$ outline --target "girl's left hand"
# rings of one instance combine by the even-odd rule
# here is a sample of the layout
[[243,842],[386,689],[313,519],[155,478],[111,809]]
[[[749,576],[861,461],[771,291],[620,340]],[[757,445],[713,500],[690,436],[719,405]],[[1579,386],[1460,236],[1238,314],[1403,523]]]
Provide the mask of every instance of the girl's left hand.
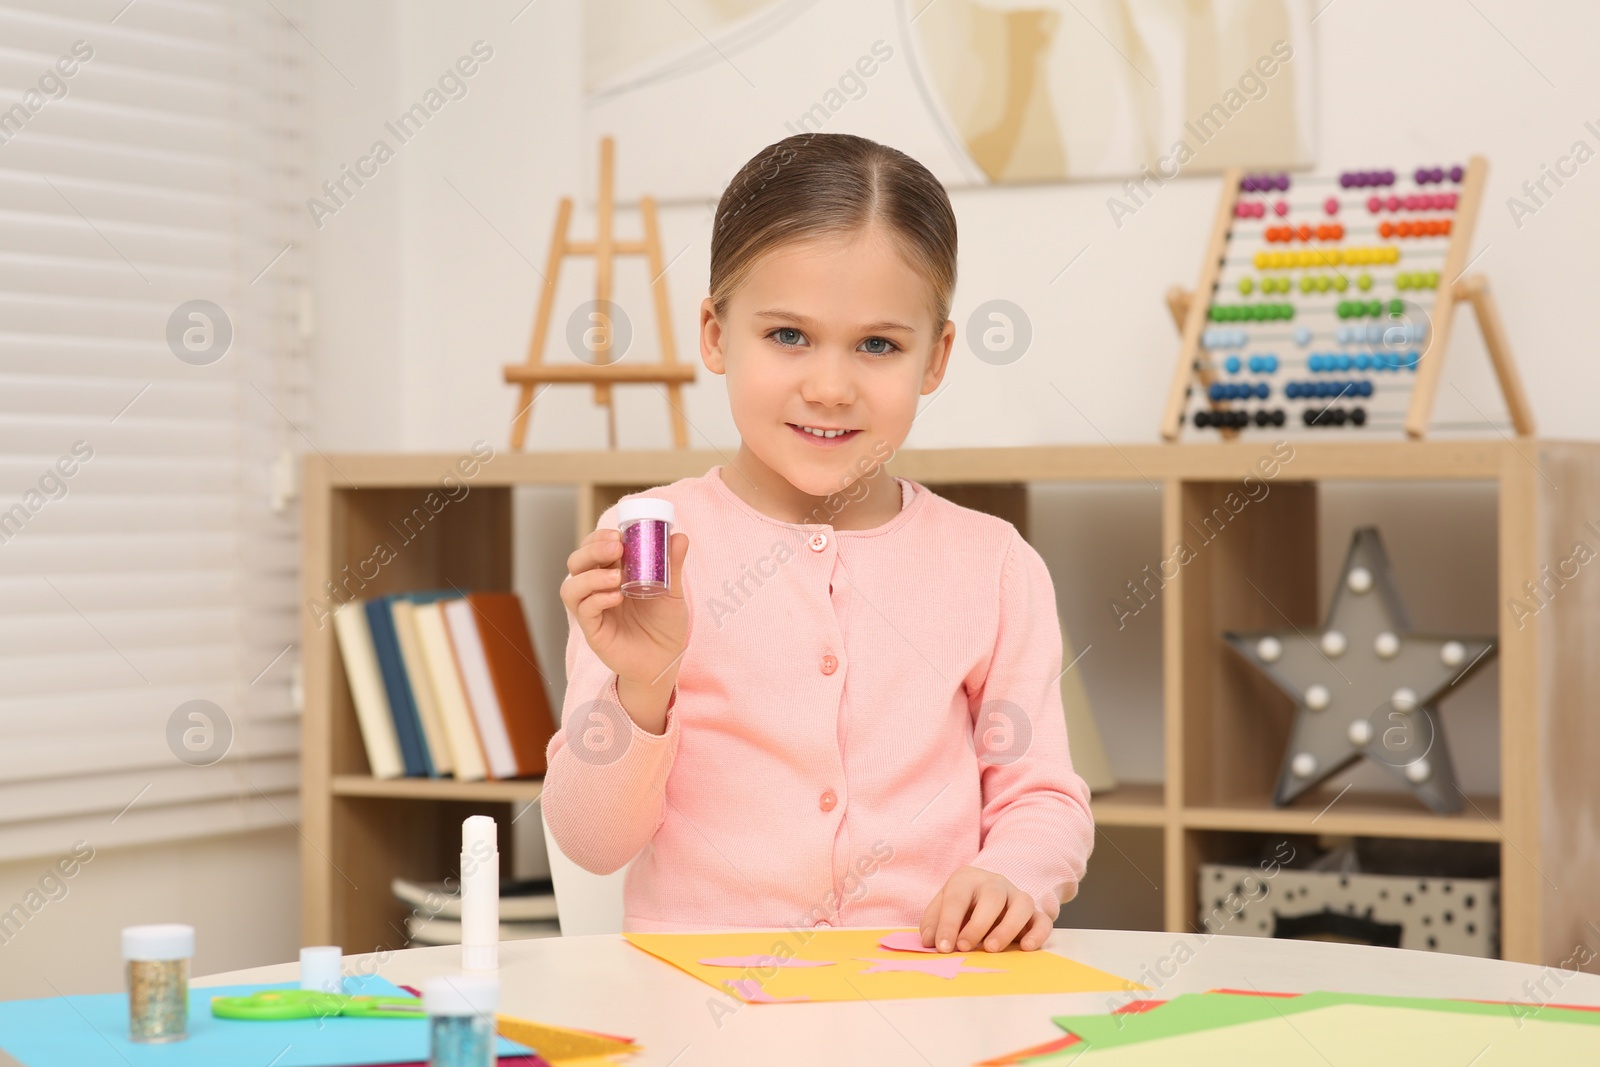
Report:
[[972,950],[981,943],[984,951],[1003,951],[1020,938],[1021,949],[1030,950],[1041,948],[1053,928],[1053,922],[1035,903],[1031,897],[1000,875],[967,865],[953,874],[926,909],[920,925],[924,944],[941,952]]

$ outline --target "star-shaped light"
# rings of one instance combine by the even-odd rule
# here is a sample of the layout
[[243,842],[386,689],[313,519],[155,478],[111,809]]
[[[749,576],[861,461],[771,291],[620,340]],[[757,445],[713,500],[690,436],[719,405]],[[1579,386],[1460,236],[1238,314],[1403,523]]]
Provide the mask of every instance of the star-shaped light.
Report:
[[1295,701],[1298,707],[1272,803],[1281,808],[1364,756],[1386,767],[1435,813],[1459,812],[1461,797],[1434,702],[1489,660],[1496,645],[1495,638],[1413,633],[1377,528],[1356,529],[1324,626],[1315,632],[1299,629],[1223,633],[1226,641]]

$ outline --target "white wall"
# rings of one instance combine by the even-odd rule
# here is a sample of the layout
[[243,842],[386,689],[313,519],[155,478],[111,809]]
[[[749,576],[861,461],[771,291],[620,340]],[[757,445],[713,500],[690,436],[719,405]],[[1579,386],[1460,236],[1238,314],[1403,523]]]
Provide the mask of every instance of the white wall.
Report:
[[[315,46],[307,84],[315,114],[306,195],[364,155],[392,120],[480,38],[495,51],[452,101],[292,254],[310,257],[317,299],[312,439],[320,450],[461,450],[478,437],[505,446],[514,396],[500,381],[500,366],[524,356],[558,197],[579,194],[575,232],[589,233],[594,146],[582,141],[578,0],[428,2],[316,4],[302,29]],[[1591,163],[1518,228],[1505,200],[1581,138],[1600,149],[1597,71],[1583,49],[1600,34],[1600,9],[1578,2],[1318,0],[1319,170],[1457,160],[1481,152],[1492,164],[1475,261],[1498,292],[1543,434],[1593,438],[1600,369],[1586,350],[1581,326],[1600,227],[1600,162]],[[962,247],[955,320],[993,296],[1018,302],[1032,319],[1035,339],[1028,356],[1007,368],[985,365],[960,348],[944,395],[917,422],[907,447],[1153,440],[1176,346],[1161,296],[1169,284],[1192,284],[1218,182],[1200,176],[1170,184],[1118,229],[1105,207],[1113,187],[1095,183],[955,191]],[[1045,548],[1074,640],[1095,647],[1081,662],[1117,768],[1133,778],[1154,776],[1160,753],[1142,740],[1157,720],[1159,681],[1139,668],[1159,653],[1158,618],[1116,632],[1104,602],[1157,553],[1152,503],[1135,488],[1087,496],[1043,491],[1037,513],[1056,535]],[[175,863],[218,903],[253,916],[248,931],[199,964],[209,971],[292,957],[298,936],[296,839],[281,832],[191,846],[135,850],[100,869],[31,941],[0,948],[0,996],[32,995],[11,978],[26,952],[78,955],[163,891]],[[1441,581],[1482,559],[1485,535],[1461,537],[1462,517],[1481,532],[1490,513],[1481,494],[1455,489],[1427,505],[1376,490],[1330,499],[1324,524],[1324,588],[1354,521],[1382,520],[1417,622],[1462,616],[1491,628],[1494,593],[1485,580]],[[676,337],[681,355],[696,359],[695,320],[708,269],[709,209],[679,204],[662,212]],[[1440,394],[1439,419],[1503,418],[1481,347],[1462,317]],[[551,391],[536,409],[530,448],[602,448],[605,420],[582,389]],[[1487,676],[1447,719],[1467,788],[1495,788],[1493,752],[1479,743],[1495,680]],[[738,444],[719,379],[704,374],[685,399],[695,445],[731,450]],[[620,391],[619,422],[624,447],[667,447],[664,401],[647,386]],[[563,502],[524,496],[518,511],[527,544],[560,545],[573,517]],[[551,595],[532,606],[543,663],[559,672],[564,621]],[[104,966],[57,961],[74,989],[104,987]],[[619,274],[619,299],[645,308],[642,266]],[[24,864],[0,867],[0,901],[35,876]],[[573,269],[561,290],[566,307],[580,300],[592,282]],[[716,115],[684,116],[681,150],[694,151],[696,131]],[[550,576],[525,565],[520,584],[537,597]],[[618,228],[633,231],[638,219],[624,211]]]
[[[412,2],[400,4],[398,29],[376,16],[390,4],[341,5],[311,37],[363,87],[354,92],[321,63],[317,139],[326,174],[363,152],[386,118],[417,97],[480,37],[496,50],[461,100],[449,103],[313,241],[320,287],[319,368],[328,384],[369,381],[371,399],[325,390],[318,444],[365,446],[371,429],[350,410],[389,403],[378,382],[399,384],[399,445],[450,450],[478,435],[504,441],[513,398],[498,369],[525,351],[558,196],[580,195],[575,233],[592,231],[588,201],[596,146],[583,142],[579,93],[580,20],[577,3],[539,0],[510,22],[526,0],[444,6]],[[1502,303],[1544,434],[1591,436],[1590,399],[1600,375],[1558,308],[1582,306],[1600,215],[1600,164],[1584,168],[1538,213],[1514,225],[1505,199],[1581,137],[1600,147],[1583,122],[1600,118],[1588,88],[1597,78],[1577,44],[1600,31],[1600,10],[1575,2],[1531,6],[1491,0],[1464,8],[1451,0],[1334,0],[1317,21],[1321,170],[1457,160],[1477,151],[1491,160],[1489,191],[1478,229],[1476,268],[1490,275]],[[1101,183],[956,190],[962,247],[956,321],[982,300],[1001,295],[1024,306],[1035,326],[1033,351],[1008,368],[957,358],[951,373],[952,391],[918,421],[909,446],[1153,440],[1176,345],[1161,299],[1167,285],[1192,282],[1217,191],[1217,180],[1203,176],[1170,183],[1118,229],[1105,206],[1115,187]],[[710,212],[700,204],[668,206],[662,219],[670,282],[679,352],[695,354],[695,315],[706,284]],[[1463,314],[1440,396],[1440,419],[1475,418],[1471,404],[1502,417],[1481,349]],[[534,419],[533,448],[603,447],[603,417],[581,388],[553,391]],[[706,373],[686,404],[697,444],[731,448],[737,440],[718,381]],[[667,446],[664,402],[648,386],[626,390],[620,420],[625,446]],[[638,302],[638,334],[650,329],[641,270],[622,277],[619,300]],[[693,152],[696,130],[716,115],[685,116],[682,151]],[[577,264],[566,273],[575,302],[591,283]],[[400,55],[391,67],[372,52],[394,41]],[[1052,280],[1087,244],[1088,250],[1067,274]],[[636,228],[637,216],[624,211],[618,229]],[[833,120],[848,129],[848,108]]]
[[[281,828],[247,834],[122,849],[100,848],[67,879],[45,884],[50,900],[0,945],[0,1000],[121,991],[125,988],[120,935],[123,926],[162,922],[187,922],[196,926],[196,951],[192,973],[200,975],[295,958],[299,926],[299,834],[287,824]],[[0,909],[9,910],[39,888],[55,856],[0,864]]]

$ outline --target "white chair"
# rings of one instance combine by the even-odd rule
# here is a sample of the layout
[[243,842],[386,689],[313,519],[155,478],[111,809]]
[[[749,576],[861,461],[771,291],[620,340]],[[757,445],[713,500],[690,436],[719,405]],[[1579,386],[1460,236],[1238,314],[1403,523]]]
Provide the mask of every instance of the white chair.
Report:
[[543,825],[551,875],[556,896],[562,935],[613,934],[622,932],[624,914],[623,897],[623,883],[628,866],[606,875],[597,875],[581,867],[563,853],[544,820],[540,804],[540,818]]

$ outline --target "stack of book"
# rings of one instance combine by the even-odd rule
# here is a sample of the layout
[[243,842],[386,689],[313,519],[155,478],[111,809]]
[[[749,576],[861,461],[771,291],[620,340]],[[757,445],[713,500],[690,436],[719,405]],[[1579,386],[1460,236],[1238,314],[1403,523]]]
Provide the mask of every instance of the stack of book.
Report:
[[[406,921],[408,936],[413,943],[423,945],[461,944],[461,905],[458,883],[454,891],[445,883],[419,883],[396,877],[390,885],[395,896],[413,909]],[[545,879],[501,881],[499,908],[501,941],[560,936],[553,882]]]
[[375,778],[452,776],[465,781],[535,777],[546,772],[545,748],[556,727],[518,595],[507,592],[469,592],[463,596],[453,590],[397,594],[344,602],[333,613],[335,629],[371,771]]

